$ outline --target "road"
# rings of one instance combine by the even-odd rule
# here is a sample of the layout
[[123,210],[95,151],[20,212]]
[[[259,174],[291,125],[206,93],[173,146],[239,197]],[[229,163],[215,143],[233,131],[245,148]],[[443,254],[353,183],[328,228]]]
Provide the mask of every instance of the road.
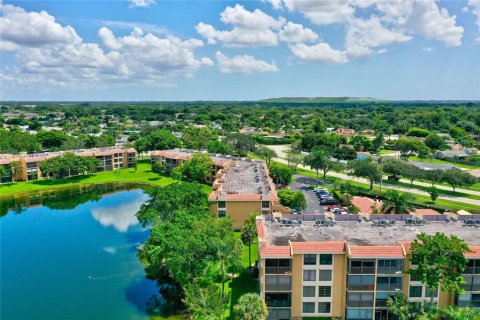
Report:
[[[270,145],[266,147],[268,147],[276,152],[278,157],[273,160],[283,163],[289,163],[285,160],[288,156],[284,151],[289,149],[289,145]],[[480,196],[480,192],[473,190],[458,188],[454,189],[457,192],[473,195]],[[400,190],[415,190],[423,193],[417,193],[422,194],[429,196],[428,193],[417,189],[399,186],[394,186]],[[474,204],[480,203],[480,200],[477,200],[459,197],[451,197],[443,194],[440,198],[444,197],[446,199],[453,200],[453,198],[469,200],[477,201]],[[327,174],[329,175],[338,177],[344,179],[349,179],[356,180],[344,174],[337,174],[340,176],[336,176],[334,172]],[[418,181],[414,181],[413,184],[414,185],[426,187],[432,186],[428,183]],[[453,191],[453,188],[443,185],[436,185],[436,188],[442,190]],[[400,179],[400,182],[410,184],[410,181],[406,179]],[[311,169],[303,166],[298,166],[309,170]],[[387,179],[387,176],[384,176],[384,179]],[[389,187],[393,187],[393,185],[389,185]],[[278,159],[282,157],[283,159]],[[416,193],[415,191],[411,193]],[[465,201],[469,203],[471,202]]]

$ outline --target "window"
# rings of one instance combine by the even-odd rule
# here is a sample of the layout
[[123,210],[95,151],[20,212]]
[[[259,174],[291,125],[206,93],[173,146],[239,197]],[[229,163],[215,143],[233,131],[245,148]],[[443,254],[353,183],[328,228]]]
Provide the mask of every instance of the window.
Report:
[[349,268],[348,272],[351,274],[374,274],[375,272],[375,260],[350,260],[349,263]]
[[402,278],[400,277],[377,277],[377,286],[376,290],[379,291],[396,291],[401,290],[402,284]]
[[315,313],[315,302],[303,302],[303,308],[302,306],[303,313]]
[[348,293],[347,296],[347,307],[372,307],[374,298],[373,293]]
[[332,279],[332,271],[330,270],[319,270],[319,281],[331,281]]
[[316,276],[316,270],[304,270],[303,273],[303,280],[306,281],[315,281],[316,279],[315,274]]
[[[431,289],[428,287],[426,287],[425,296],[427,297],[431,297],[432,293],[432,289]],[[438,295],[438,287],[437,289],[433,289],[433,297],[437,297]]]
[[291,316],[290,311],[290,309],[282,309],[276,308],[274,309],[269,309],[268,312],[267,320],[290,320]]
[[266,269],[265,267],[266,273],[267,274],[286,274],[291,272],[291,265],[290,267],[291,260],[289,259],[266,259],[265,261]]
[[226,217],[227,214],[225,210],[219,210],[218,213],[218,218]]
[[320,254],[320,265],[332,265],[332,263],[333,259],[332,254]]
[[349,320],[354,320],[352,319],[359,320],[372,320],[373,318],[373,310],[369,309],[347,309],[347,315],[346,319]]
[[291,307],[291,294],[289,293],[276,293],[266,292],[265,295],[265,302],[268,308],[269,307]]
[[316,259],[317,255],[313,254],[305,254],[304,257],[304,265],[316,265]]
[[219,201],[218,204],[218,208],[226,208],[226,202],[224,201]]
[[291,290],[291,276],[279,275],[266,275],[265,278],[265,283],[266,291],[287,291]]
[[321,297],[331,297],[331,286],[319,286],[318,289],[319,289],[319,293],[318,296]]
[[409,291],[409,297],[413,298],[418,297],[422,297],[422,291],[423,287],[421,286],[410,286]]
[[398,259],[394,260],[379,260],[378,263],[378,273],[381,274],[395,274],[401,272],[403,268],[403,261]]
[[375,300],[376,307],[387,307],[387,301],[390,297],[392,299],[397,296],[401,296],[401,293],[393,292],[377,292],[376,295],[376,302]]
[[315,297],[315,286],[303,286],[303,297]]
[[270,202],[268,201],[262,201],[262,208],[270,208]]
[[331,303],[329,302],[319,302],[318,305],[318,313],[330,313],[331,307]]
[[410,277],[410,281],[417,281],[417,282],[421,281],[421,275],[417,274],[411,274]]
[[374,289],[375,284],[375,280],[373,275],[349,275],[347,279],[347,288],[348,290],[357,291],[373,291]]

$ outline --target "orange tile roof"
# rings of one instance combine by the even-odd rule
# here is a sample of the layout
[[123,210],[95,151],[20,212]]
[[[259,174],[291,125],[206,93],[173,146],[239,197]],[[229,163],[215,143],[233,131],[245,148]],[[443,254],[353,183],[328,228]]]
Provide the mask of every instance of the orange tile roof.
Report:
[[416,214],[427,215],[439,215],[440,213],[432,209],[424,208],[423,209],[419,208],[420,209],[416,209],[415,212]]
[[397,245],[398,246],[350,246],[351,257],[390,257],[403,258],[404,254],[401,246]]
[[362,197],[354,196],[351,201],[352,205],[353,205],[359,209],[362,213],[372,214],[372,211],[371,206],[374,205],[379,209],[381,209],[383,202],[380,201],[378,202],[370,198],[366,197]]
[[226,200],[231,201],[237,201],[256,200],[261,200],[262,195],[260,194],[226,194]]
[[480,246],[468,246],[475,252],[469,253],[468,252],[465,256],[468,258],[480,258]]
[[291,242],[290,244],[292,248],[292,252],[295,254],[310,253],[324,252],[333,253],[338,253],[345,252],[345,242],[335,242]]
[[261,257],[265,258],[266,257],[290,257],[291,252],[290,250],[290,246],[271,246],[266,244],[260,249],[260,253]]

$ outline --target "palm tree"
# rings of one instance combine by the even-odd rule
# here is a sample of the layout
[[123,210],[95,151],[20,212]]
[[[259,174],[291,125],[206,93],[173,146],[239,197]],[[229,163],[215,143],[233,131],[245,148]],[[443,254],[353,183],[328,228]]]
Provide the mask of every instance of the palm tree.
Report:
[[255,293],[248,293],[243,295],[239,298],[238,303],[234,306],[233,311],[236,320],[266,320],[268,312],[265,304],[259,295]]
[[414,209],[414,207],[410,202],[415,198],[411,194],[407,193],[401,193],[398,191],[393,189],[389,189],[384,193],[385,199],[383,204],[381,210],[384,213],[407,214],[410,211]]

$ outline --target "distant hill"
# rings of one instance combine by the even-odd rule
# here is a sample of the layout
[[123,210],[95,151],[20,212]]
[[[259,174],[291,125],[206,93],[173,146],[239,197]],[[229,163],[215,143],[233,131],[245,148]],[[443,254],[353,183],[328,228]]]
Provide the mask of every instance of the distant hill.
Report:
[[281,97],[279,98],[271,98],[258,101],[260,102],[283,103],[348,103],[369,102],[374,102],[387,101],[383,100],[369,97]]

